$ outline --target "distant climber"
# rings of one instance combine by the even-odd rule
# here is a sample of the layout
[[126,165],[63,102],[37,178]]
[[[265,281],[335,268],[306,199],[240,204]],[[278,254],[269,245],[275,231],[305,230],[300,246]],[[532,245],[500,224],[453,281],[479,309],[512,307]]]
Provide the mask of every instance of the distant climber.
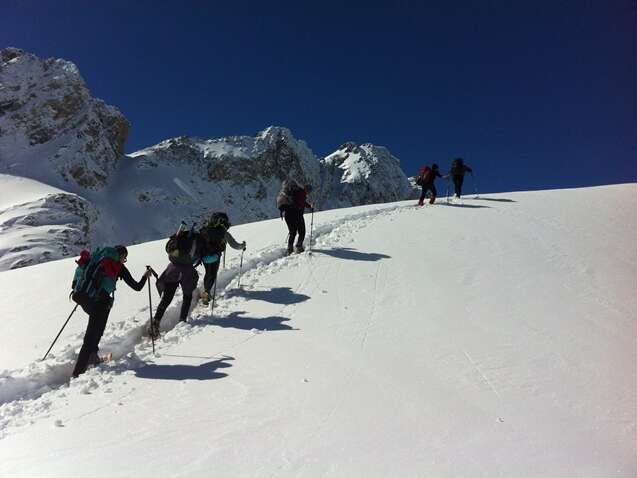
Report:
[[[307,196],[312,191],[312,187],[308,184],[302,187],[293,180],[287,180],[282,183],[281,190],[277,196],[277,206],[281,213],[281,216],[285,218],[289,233],[287,249],[288,254],[295,252],[300,253],[304,251],[303,244],[306,232],[304,216],[304,210],[307,208],[314,212],[314,205],[307,202]],[[293,244],[298,233],[298,237],[295,249]]]
[[473,172],[471,168],[465,164],[462,158],[457,158],[452,161],[450,172],[444,177],[447,178],[451,176],[454,185],[455,191],[454,197],[460,199],[462,192],[462,187],[464,179],[464,176],[466,172],[472,173]]
[[422,188],[421,194],[419,199],[418,206],[423,206],[427,192],[430,192],[429,204],[433,204],[437,196],[437,191],[434,182],[436,177],[442,177],[439,171],[438,165],[435,162],[431,167],[425,166],[419,170],[418,174],[416,177],[416,184],[421,186]]

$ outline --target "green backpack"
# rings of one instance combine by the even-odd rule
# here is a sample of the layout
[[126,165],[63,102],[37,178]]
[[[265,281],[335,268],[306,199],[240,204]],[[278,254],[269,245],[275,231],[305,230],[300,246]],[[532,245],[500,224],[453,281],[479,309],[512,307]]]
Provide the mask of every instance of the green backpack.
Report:
[[89,302],[94,301],[105,294],[112,299],[116,288],[116,283],[121,266],[119,253],[114,247],[98,247],[89,254],[88,251],[82,251],[80,259],[76,261],[78,265],[75,272],[72,284],[72,299],[77,303],[84,307]]

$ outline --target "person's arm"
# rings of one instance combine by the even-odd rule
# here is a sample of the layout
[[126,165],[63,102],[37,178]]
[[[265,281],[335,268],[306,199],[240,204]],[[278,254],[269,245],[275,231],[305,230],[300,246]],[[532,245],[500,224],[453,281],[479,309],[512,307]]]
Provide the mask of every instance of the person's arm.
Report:
[[435,177],[443,178],[443,177],[437,169],[435,172]]
[[474,172],[471,170],[473,169],[466,165],[464,166],[465,170],[466,171],[467,171],[471,173]]
[[245,250],[246,245],[245,241],[242,243],[238,243],[228,231],[227,232],[226,230],[224,239],[233,249],[238,250]]
[[119,279],[123,280],[129,287],[137,291],[141,291],[146,283],[148,274],[151,272],[149,270],[144,274],[139,282],[134,280],[129,271],[123,264],[119,273]]

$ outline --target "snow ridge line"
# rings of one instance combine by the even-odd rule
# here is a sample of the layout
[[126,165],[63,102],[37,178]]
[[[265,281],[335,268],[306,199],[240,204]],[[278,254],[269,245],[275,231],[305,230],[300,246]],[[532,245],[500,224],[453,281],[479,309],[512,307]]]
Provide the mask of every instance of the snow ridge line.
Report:
[[[67,384],[72,387],[75,382],[81,383],[85,381],[82,376],[68,384],[76,358],[76,349],[80,346],[83,334],[77,334],[75,344],[69,344],[56,354],[50,354],[50,360],[34,362],[22,369],[0,371],[0,433],[6,424],[6,414],[16,416],[15,410],[7,410],[6,406],[18,401],[32,401]],[[113,362],[105,367],[115,370],[121,369],[140,368],[146,364],[145,360],[153,359],[150,341],[144,339],[146,330],[148,307],[144,307],[132,319],[115,322],[110,321],[99,347],[113,352]],[[321,225],[314,225],[314,238],[317,242],[323,239],[328,239],[344,225],[364,227],[369,221],[381,216],[391,214],[402,209],[412,209],[402,203],[352,214]],[[258,251],[256,256],[244,260],[243,273],[258,271],[268,266],[285,267],[282,260],[287,258],[283,246],[277,245]],[[179,297],[176,297],[162,320],[161,331],[170,332],[178,326],[177,334],[167,334],[156,344],[156,349],[161,349],[165,339],[172,345],[180,340],[180,336],[189,336],[180,330],[189,325],[179,324],[178,317]],[[220,271],[218,278],[218,286],[222,291],[217,299],[222,302],[227,288],[238,276],[239,270],[236,258],[233,265],[225,271]],[[91,378],[97,372],[89,369],[84,375]],[[197,301],[193,300],[193,309]],[[193,299],[199,296],[195,293]]]

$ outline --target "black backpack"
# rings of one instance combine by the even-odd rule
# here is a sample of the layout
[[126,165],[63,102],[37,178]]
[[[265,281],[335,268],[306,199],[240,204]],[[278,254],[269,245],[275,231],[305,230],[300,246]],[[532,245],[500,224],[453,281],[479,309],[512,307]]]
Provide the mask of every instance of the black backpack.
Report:
[[186,231],[184,228],[180,227],[176,234],[171,236],[166,244],[165,249],[168,254],[171,263],[185,265],[192,265],[195,248],[197,241],[197,235],[194,231],[194,224],[192,229]]
[[203,245],[203,255],[219,254],[224,251],[226,246],[225,239],[225,234],[231,225],[227,214],[222,212],[217,212],[212,214],[206,225],[200,230],[200,234]]

